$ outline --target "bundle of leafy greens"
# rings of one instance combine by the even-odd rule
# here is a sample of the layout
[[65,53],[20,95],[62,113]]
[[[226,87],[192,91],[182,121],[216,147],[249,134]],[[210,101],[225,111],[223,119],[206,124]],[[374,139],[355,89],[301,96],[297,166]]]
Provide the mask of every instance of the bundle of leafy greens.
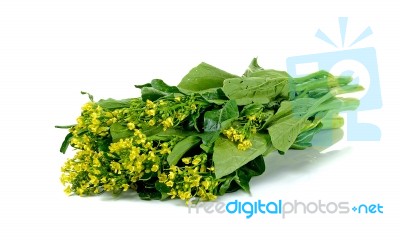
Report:
[[190,71],[177,86],[170,86],[158,79],[136,87],[141,89],[141,97],[120,100],[110,99],[94,101],[93,96],[89,95],[90,101],[84,105],[75,125],[69,126],[56,126],[60,128],[68,128],[69,132],[61,146],[61,152],[65,153],[69,145],[76,149],[76,154],[63,165],[61,179],[67,194],[92,195],[108,192],[118,194],[129,189],[137,191],[141,199],[159,199],[178,198],[187,201],[193,197],[200,200],[214,200],[220,195],[241,189],[249,193],[249,182],[251,178],[262,174],[265,169],[264,156],[276,150],[282,154],[291,149],[303,149],[310,147],[313,136],[321,130],[338,128],[343,125],[343,119],[339,115],[340,111],[356,109],[360,102],[356,99],[339,97],[338,95],[362,90],[361,86],[350,84],[353,78],[345,76],[335,76],[323,70],[300,78],[293,78],[287,72],[261,68],[257,63],[257,59],[253,59],[249,67],[242,76],[233,75],[203,62]]

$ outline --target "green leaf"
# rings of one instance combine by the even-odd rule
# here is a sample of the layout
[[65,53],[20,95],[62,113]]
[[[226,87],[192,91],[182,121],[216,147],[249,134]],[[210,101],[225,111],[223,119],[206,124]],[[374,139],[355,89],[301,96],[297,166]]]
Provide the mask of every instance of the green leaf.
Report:
[[307,124],[307,118],[311,116],[315,108],[319,104],[316,99],[308,98],[302,98],[292,101],[287,101],[282,103],[280,108],[275,116],[281,119],[277,121],[272,122],[272,126],[268,128],[269,133],[271,136],[271,140],[274,147],[280,151],[285,152],[289,149],[303,129]]
[[170,96],[176,93],[181,93],[181,91],[175,86],[170,86],[168,85],[160,79],[153,79],[151,82],[143,85],[136,86],[134,87],[141,88],[141,92],[142,100],[144,101],[149,100],[154,101],[162,97],[169,96]]
[[235,75],[231,74],[213,66],[203,62],[196,67],[189,71],[189,73],[183,77],[182,81],[179,83],[178,88],[189,91],[195,92],[217,87],[222,87],[224,80],[229,78],[238,77]]
[[161,193],[169,193],[171,189],[171,188],[166,185],[165,183],[157,182],[155,184],[155,188]]
[[[147,136],[149,140],[155,140],[168,141],[174,138],[182,138],[182,139],[189,136],[197,135],[197,133],[192,131],[189,131],[178,128],[170,128],[165,131],[164,131],[162,126],[158,127],[151,127],[147,130],[143,130],[143,133]],[[152,131],[148,131],[151,129],[153,129]]]
[[132,137],[134,133],[125,126],[119,123],[115,123],[110,126],[110,131],[112,139],[115,142],[128,137]]
[[201,146],[200,147],[204,152],[208,153],[212,153],[213,151],[213,150],[212,146],[209,146],[203,143],[199,145]]
[[180,93],[180,90],[175,86],[170,86],[163,82],[162,80],[158,79],[154,79],[151,81],[151,85],[153,88],[162,92],[169,93]]
[[108,152],[109,150],[109,146],[112,141],[111,138],[107,137],[106,138],[98,140],[96,144],[97,144],[97,149],[100,151]]
[[147,84],[139,85],[134,85],[135,87],[140,89],[144,87],[152,87],[151,83],[145,83]]
[[214,131],[212,132],[205,132],[201,134],[199,134],[199,136],[202,140],[203,144],[205,144],[207,146],[211,146],[216,140],[220,134],[220,131]]
[[200,111],[198,110],[196,110],[196,112],[191,114],[189,117],[189,119],[188,124],[189,128],[193,128],[197,131],[200,132],[199,125],[199,121],[198,121],[200,117]]
[[234,176],[231,176],[227,177],[225,181],[220,185],[218,192],[219,195],[223,195],[227,192],[231,185],[231,183],[234,179]]
[[201,139],[197,136],[189,136],[184,139],[176,144],[173,149],[171,153],[168,155],[167,160],[167,161],[171,166],[177,164],[180,159],[181,159],[183,155],[193,147],[197,145],[201,142]]
[[251,176],[247,175],[244,171],[238,170],[237,173],[236,177],[234,177],[235,182],[242,188],[242,190],[246,192],[246,193],[250,193],[250,188],[249,183],[251,179]]
[[155,190],[147,190],[149,191],[137,192],[139,193],[139,197],[143,200],[161,200],[162,198],[162,194],[159,192]]
[[241,112],[240,113],[241,116],[247,116],[259,113],[260,112],[264,109],[264,106],[260,104],[249,104],[245,106],[244,106]]
[[[268,129],[273,146],[281,152],[286,152],[291,146],[307,124],[307,119],[318,112],[326,110],[355,108],[358,103],[355,99],[341,99],[333,98],[338,95],[361,90],[362,87],[355,85],[347,85],[343,87],[333,88],[330,92],[318,99],[308,98],[299,98],[295,100],[282,102],[281,106],[273,119],[272,125]],[[275,120],[279,117],[278,121]]]
[[296,100],[290,101],[284,101],[281,103],[279,108],[277,112],[273,117],[272,120],[273,122],[285,117],[295,115],[296,117],[300,117],[308,112],[309,109],[314,105],[317,100],[312,98],[297,98]]
[[239,117],[239,113],[238,108],[235,101],[233,100],[229,100],[224,106],[224,107],[218,110],[209,111],[205,113],[204,118],[204,131],[207,132],[211,132],[218,131],[224,128],[225,124],[226,125],[233,120],[238,118]]
[[249,184],[252,177],[257,176],[258,176],[264,173],[265,169],[265,163],[262,155],[259,155],[259,156],[252,160],[248,163],[240,168],[236,171],[236,175],[234,178],[235,181],[245,192],[250,193],[250,188]]
[[362,87],[355,85],[346,85],[344,86],[331,89],[331,91],[318,99],[310,98],[298,98],[292,101],[285,101],[281,103],[281,106],[273,119],[272,125],[268,129],[273,144],[275,148],[282,152],[286,152],[292,145],[308,123],[307,119],[319,112],[327,111],[336,112],[347,110],[353,110],[357,108],[359,104],[358,99],[346,98],[336,98],[335,95],[343,94],[360,90]]
[[158,134],[163,132],[163,126],[151,126],[153,127],[149,127],[145,128],[147,127],[141,129],[142,133],[146,135],[146,136],[150,138],[151,137],[158,135]]
[[65,154],[68,147],[73,136],[73,134],[72,133],[68,133],[65,138],[60,148],[60,152],[64,154]]
[[244,172],[247,175],[251,177],[256,176],[262,175],[265,171],[265,164],[264,157],[261,155],[248,163],[240,168],[239,170]]
[[212,103],[216,103],[214,104],[220,105],[224,104],[229,99],[223,92],[221,88],[216,88],[218,89],[212,88],[214,89],[209,89],[204,92],[201,92],[200,94],[207,102]]
[[256,72],[264,70],[262,67],[260,67],[257,61],[257,58],[253,58],[247,69],[243,75],[243,76],[248,77],[252,74]]
[[266,70],[260,70],[256,72],[250,74],[248,77],[260,77],[268,79],[274,79],[278,78],[291,79],[291,77],[288,73],[284,71],[280,71],[272,69],[268,69]]
[[236,78],[226,79],[222,89],[228,98],[235,99],[238,105],[246,105],[251,103],[262,104],[266,104],[270,102],[275,98],[279,96],[288,97],[289,89],[288,78],[281,77],[279,78],[252,77],[244,77],[240,78]]
[[169,95],[169,93],[158,90],[152,87],[145,87],[141,88],[141,96],[143,101],[148,101],[146,100],[154,101],[162,97]]
[[103,100],[104,99],[102,99],[97,102],[98,103],[96,104],[105,109],[111,109],[109,110],[124,108],[129,108],[131,103],[133,99],[128,99],[116,100],[111,98]]
[[298,136],[293,144],[290,148],[295,149],[302,150],[304,149],[312,146],[311,142],[315,134],[316,134],[321,130],[322,126],[321,122],[320,124],[319,122],[318,125],[311,129],[301,132]]
[[219,137],[216,141],[214,147],[214,151],[213,158],[216,178],[220,178],[233,172],[249,162],[254,159],[263,154],[271,145],[268,135],[256,134],[250,139],[252,146],[248,149],[243,151],[238,149],[236,144],[229,140],[223,137]]

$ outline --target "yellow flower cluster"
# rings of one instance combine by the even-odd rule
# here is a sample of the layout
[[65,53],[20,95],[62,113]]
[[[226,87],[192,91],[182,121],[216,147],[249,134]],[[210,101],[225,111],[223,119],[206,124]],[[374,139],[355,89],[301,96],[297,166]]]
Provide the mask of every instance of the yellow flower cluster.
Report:
[[164,130],[164,131],[177,125],[193,113],[197,112],[198,106],[194,102],[194,98],[184,98],[179,96],[172,99],[167,100],[162,99],[155,102],[148,100],[145,103],[145,109],[142,115],[148,126],[162,125]]
[[168,174],[164,172],[158,175],[159,182],[163,183],[171,189],[167,194],[172,198],[178,197],[183,200],[187,201],[193,197],[197,197],[203,200],[212,200],[216,199],[216,195],[214,193],[218,184],[218,182],[209,174],[205,174],[206,171],[213,171],[213,168],[206,168],[207,156],[206,154],[201,154],[191,157],[182,158],[182,162],[186,165],[182,167],[175,166],[171,166],[168,171]]
[[[78,149],[73,158],[67,160],[62,168],[61,182],[65,187],[65,191],[68,195],[73,193],[84,196],[108,192],[115,194],[132,189],[138,190],[148,184],[163,183],[168,191],[162,193],[171,198],[178,198],[187,201],[192,197],[197,197],[203,200],[212,200],[216,198],[218,182],[213,175],[214,170],[205,153],[184,158],[176,165],[170,166],[167,161],[168,156],[177,142],[182,140],[178,137],[165,139],[151,139],[143,132],[153,126],[160,126],[165,130],[177,126],[189,116],[202,108],[197,104],[194,98],[187,96],[182,96],[155,101],[137,99],[132,101],[130,107],[126,108],[109,109],[94,102],[89,102],[85,104],[75,126],[70,128],[71,135],[70,145]],[[113,141],[114,137],[110,131],[117,122],[122,129],[123,133],[127,132],[128,137]]]
[[233,142],[239,143],[238,144],[237,146],[239,150],[246,150],[252,146],[252,144],[250,140],[248,139],[244,139],[246,138],[245,135],[232,127],[231,127],[228,129],[223,131],[223,133],[227,138]]
[[97,153],[93,151],[81,150],[71,159],[67,160],[67,161],[62,168],[62,173],[61,180],[62,184],[66,187],[64,191],[68,194],[74,192],[80,195],[87,195],[100,193],[102,190],[99,186],[103,179],[100,177],[105,168],[104,167],[104,153],[102,152]]
[[105,110],[94,102],[88,102],[82,107],[82,111],[81,115],[77,119],[77,123],[74,127],[70,128],[70,132],[71,132],[73,136],[71,140],[71,145],[77,149],[86,150],[90,150],[95,145],[91,143],[90,135],[82,133],[86,131],[90,132],[92,136],[97,137],[105,137],[109,135],[109,127],[114,123],[121,119],[129,111],[120,109],[110,112]]
[[[163,168],[162,163],[166,162],[166,158],[171,151],[174,142],[157,143],[147,139],[146,135],[139,129],[136,122],[127,122],[127,128],[133,131],[134,136],[110,143],[108,148],[99,149],[99,142],[103,140],[107,141],[109,137],[109,126],[118,121],[125,121],[128,111],[120,109],[116,109],[108,112],[93,102],[89,102],[83,106],[81,115],[77,120],[78,124],[70,129],[72,136],[70,143],[78,150],[74,157],[66,162],[62,168],[61,182],[65,187],[65,192],[68,194],[75,193],[79,195],[89,195],[96,194],[106,191],[117,193],[128,190],[132,186],[146,174],[154,173],[156,177],[158,173]],[[145,105],[152,109],[156,109],[156,105],[148,101]]]
[[170,153],[172,144],[168,143],[162,143],[161,145],[154,147],[153,142],[146,139],[145,135],[136,129],[135,134],[138,139],[128,138],[110,144],[108,153],[85,150],[78,151],[74,157],[66,162],[62,169],[61,181],[66,187],[66,193],[70,194],[72,191],[80,195],[87,195],[96,194],[105,191],[116,193],[128,190],[130,186],[139,180],[146,174],[151,173],[159,174],[166,156]]

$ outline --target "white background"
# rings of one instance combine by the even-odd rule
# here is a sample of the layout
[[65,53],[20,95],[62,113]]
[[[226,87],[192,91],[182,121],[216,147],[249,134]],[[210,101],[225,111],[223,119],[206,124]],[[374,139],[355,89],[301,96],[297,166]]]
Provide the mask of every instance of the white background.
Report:
[[[398,228],[400,215],[398,142],[399,108],[399,39],[398,24],[400,20],[394,1],[291,1],[155,1],[151,0],[143,1],[36,1],[0,0],[0,233],[0,243],[14,243],[18,241],[53,241],[57,243],[114,243],[143,241],[172,242],[245,242],[279,242],[290,241],[314,243],[343,243],[367,241],[385,243],[396,243],[400,240]],[[355,204],[368,203],[379,203],[384,206],[384,214],[350,215],[292,215],[283,220],[278,216],[257,215],[248,220],[243,215],[189,214],[180,201],[150,202],[141,201],[135,194],[127,194],[116,199],[109,196],[85,198],[65,196],[59,180],[60,169],[67,156],[57,152],[66,131],[54,129],[54,125],[74,123],[81,105],[88,99],[80,94],[81,90],[91,92],[97,98],[126,98],[140,95],[133,85],[147,82],[154,78],[161,78],[170,84],[177,84],[188,70],[203,61],[240,75],[253,57],[258,56],[260,64],[265,67],[286,70],[286,57],[339,50],[313,37],[319,27],[336,42],[341,43],[337,19],[341,16],[349,16],[348,37],[349,42],[370,25],[374,33],[356,47],[376,47],[383,101],[382,109],[361,113],[360,120],[378,125],[381,129],[382,137],[380,142],[349,142],[345,137],[336,145],[322,153],[315,149],[290,153],[284,157],[274,154],[267,158],[267,173],[251,181],[252,196],[239,192],[221,197],[222,201],[238,200],[291,201],[348,201]]]

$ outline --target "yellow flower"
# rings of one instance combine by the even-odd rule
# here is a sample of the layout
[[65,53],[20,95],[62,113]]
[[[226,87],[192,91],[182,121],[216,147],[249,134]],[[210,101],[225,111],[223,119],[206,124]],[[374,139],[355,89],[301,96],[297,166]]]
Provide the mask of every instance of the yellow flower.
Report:
[[181,191],[178,191],[178,196],[183,200],[187,200],[191,198],[191,193],[189,191],[185,192]]
[[171,196],[171,199],[174,199],[175,198],[177,194],[175,189],[170,189],[172,190],[168,193],[167,194]]
[[160,152],[162,154],[170,154],[171,152],[172,151],[168,148],[162,148]]
[[111,169],[116,173],[119,174],[121,174],[121,165],[118,163],[113,161],[110,165]]
[[164,121],[162,123],[164,127],[164,130],[173,126],[173,119],[170,117],[169,117]]
[[170,171],[168,176],[170,180],[171,180],[175,179],[176,173],[171,171]]
[[152,119],[151,120],[150,119],[148,123],[149,125],[150,126],[154,126],[155,125],[155,121],[156,120]]
[[187,116],[186,114],[179,113],[177,116],[177,117],[179,121],[183,121]]
[[179,169],[177,166],[173,165],[171,167],[170,165],[170,170],[174,171],[178,171]]
[[207,200],[212,201],[216,199],[218,197],[216,196],[211,193],[207,193],[206,192]]
[[136,140],[136,144],[142,144],[142,145],[146,143],[146,139],[142,138],[143,139],[138,139]]
[[250,115],[252,116],[247,116],[247,118],[251,121],[252,121],[256,120],[256,116],[254,115]]
[[156,111],[153,109],[149,109],[151,110],[145,110],[145,113],[150,116],[155,116]]
[[80,164],[75,164],[73,167],[73,169],[77,172],[81,172],[82,170],[82,165]]
[[201,176],[200,178],[199,176],[196,180],[192,181],[190,187],[199,187],[200,183]]
[[117,122],[117,118],[113,117],[115,118],[111,118],[107,120],[106,124],[109,126]]
[[93,160],[93,166],[98,167],[102,166],[101,165],[101,164],[98,158],[96,156]]
[[71,188],[71,186],[69,186],[64,189],[65,194],[70,195],[72,191]]
[[242,134],[237,134],[233,136],[233,137],[235,141],[240,141],[241,143],[244,139],[246,137]]
[[153,164],[151,170],[153,172],[157,172],[159,168],[159,165],[157,164]]
[[201,161],[202,160],[198,157],[195,157],[192,162],[193,165],[196,165],[200,163]]
[[204,180],[206,181],[202,181],[202,184],[206,190],[210,187],[211,183],[209,180]]
[[163,106],[167,104],[164,100],[160,100],[159,103],[160,106]]
[[77,194],[81,196],[84,194],[84,189],[80,188],[79,187],[76,191]]
[[150,100],[146,100],[146,107],[153,108],[155,107],[155,104]]
[[189,157],[185,157],[187,158],[182,158],[182,162],[186,164],[190,164],[191,162],[191,158]]
[[84,104],[82,108],[83,111],[90,111],[93,107],[94,103],[93,102],[89,102],[85,104]]
[[133,146],[130,151],[129,159],[132,161],[139,155],[140,151],[141,150],[137,147]]
[[232,139],[233,136],[237,134],[237,131],[232,127],[231,126],[228,130],[224,130],[223,133],[225,135],[230,139]]
[[133,122],[129,122],[127,125],[128,129],[130,130],[134,130],[135,128],[135,124]]
[[129,189],[129,185],[125,183],[125,184],[122,185],[123,189],[123,191],[127,191]]
[[64,185],[68,182],[70,181],[70,177],[68,175],[64,174],[63,173],[60,179],[62,184]]
[[148,154],[148,159],[154,162],[158,161],[157,160],[157,158],[154,152],[152,151],[151,150]]
[[113,190],[113,186],[109,184],[105,184],[104,186],[103,184],[103,189],[106,191],[112,191]]
[[159,182],[163,183],[167,181],[168,179],[167,175],[165,173],[161,173],[158,178],[159,178]]
[[238,149],[241,150],[246,150],[252,146],[252,144],[250,140],[244,140],[244,141],[238,144]]
[[173,181],[170,181],[166,182],[166,185],[170,187],[171,187],[175,184],[174,183]]
[[93,175],[89,174],[90,182],[91,184],[95,185],[95,186],[99,184],[99,181],[97,177]]
[[180,102],[181,101],[181,97],[179,96],[177,97],[175,97],[175,101]]

